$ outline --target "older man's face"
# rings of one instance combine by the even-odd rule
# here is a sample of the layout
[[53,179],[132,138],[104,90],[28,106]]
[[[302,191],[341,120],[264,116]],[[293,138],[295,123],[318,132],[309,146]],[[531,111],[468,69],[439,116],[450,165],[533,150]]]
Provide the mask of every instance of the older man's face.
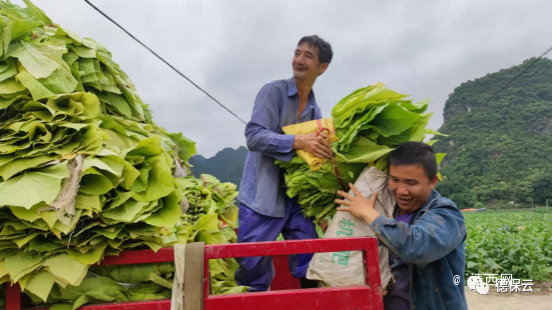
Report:
[[306,43],[302,43],[304,44],[299,45],[295,51],[294,56],[292,60],[292,67],[295,79],[316,79],[317,76],[324,72],[327,67],[327,64],[321,64],[319,60],[319,51],[314,47]]

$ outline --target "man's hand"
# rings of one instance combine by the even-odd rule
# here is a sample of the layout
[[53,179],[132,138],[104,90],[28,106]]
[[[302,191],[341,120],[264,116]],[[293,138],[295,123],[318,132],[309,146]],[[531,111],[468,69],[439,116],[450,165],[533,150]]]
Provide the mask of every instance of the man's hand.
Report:
[[332,153],[331,149],[330,144],[327,140],[327,135],[324,133],[320,133],[317,137],[315,132],[310,134],[296,135],[294,140],[293,149],[298,150],[303,150],[308,152],[319,158],[328,159],[332,157]]
[[336,203],[344,206],[337,208],[337,211],[343,211],[348,212],[357,217],[362,219],[370,224],[380,215],[375,209],[375,203],[378,193],[373,193],[370,199],[364,198],[354,185],[349,183],[349,185],[353,192],[354,193],[354,197],[343,191],[338,191],[338,195],[340,195],[348,200],[344,200],[336,199],[335,202]]

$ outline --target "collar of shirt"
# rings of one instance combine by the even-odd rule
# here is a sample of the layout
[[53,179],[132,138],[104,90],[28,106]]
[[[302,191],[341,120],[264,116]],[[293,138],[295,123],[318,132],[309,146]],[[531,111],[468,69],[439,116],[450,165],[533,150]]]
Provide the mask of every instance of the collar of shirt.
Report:
[[[297,95],[298,97],[298,90],[296,82],[293,76],[292,78],[288,79],[287,82],[287,91],[288,97],[296,96]],[[300,115],[301,118],[308,113],[314,108],[317,107],[313,90],[311,90],[308,101],[307,105],[304,110],[301,116]]]

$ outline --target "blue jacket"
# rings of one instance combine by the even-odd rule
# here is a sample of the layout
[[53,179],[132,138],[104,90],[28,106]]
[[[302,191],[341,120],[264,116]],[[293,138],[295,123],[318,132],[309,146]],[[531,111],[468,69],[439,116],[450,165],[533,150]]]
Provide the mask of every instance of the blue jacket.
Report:
[[[464,288],[465,253],[464,244],[467,234],[464,222],[464,218],[460,211],[452,201],[440,195],[437,191],[433,190],[429,198],[416,214],[413,223],[409,225],[381,215],[372,222],[371,227],[377,235],[379,240],[384,244],[396,255],[408,264],[410,275],[410,303],[411,309],[447,309],[458,310],[467,309]],[[456,274],[460,281],[456,286],[453,279]]]
[[295,154],[293,147],[295,136],[282,134],[282,127],[289,125],[322,118],[320,109],[316,103],[313,91],[309,95],[308,102],[300,117],[297,117],[299,106],[299,97],[296,83],[293,77],[286,80],[279,80],[268,83],[260,90],[256,98],[251,119],[246,126],[245,133],[247,144],[249,151],[246,158],[238,199],[242,203],[256,212],[266,216],[282,218],[285,216],[285,189],[283,185],[283,172],[279,166],[275,164],[275,159],[288,162],[292,159]]

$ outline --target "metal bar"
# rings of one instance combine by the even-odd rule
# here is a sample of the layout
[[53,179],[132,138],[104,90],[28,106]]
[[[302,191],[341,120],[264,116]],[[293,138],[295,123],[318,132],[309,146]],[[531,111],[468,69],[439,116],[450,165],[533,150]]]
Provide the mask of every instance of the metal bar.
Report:
[[271,282],[270,289],[272,291],[298,289],[300,288],[300,284],[299,279],[292,277],[290,269],[289,270],[288,256],[284,255],[277,255],[272,257],[275,274],[273,281]]
[[373,245],[376,255],[367,255],[367,251],[363,251],[363,263],[364,267],[363,270],[365,273],[366,281],[366,285],[372,289],[372,293],[378,294],[372,301],[372,305],[379,309],[383,309],[383,299],[382,297],[383,289],[381,286],[381,280],[379,264],[379,255],[378,251],[377,244]]
[[17,282],[16,284],[12,285],[8,284],[7,286],[6,295],[6,310],[21,310],[22,304],[22,294],[20,286]]
[[377,248],[377,239],[374,237],[365,237],[361,238],[340,238],[318,239],[296,240],[269,242],[257,242],[233,244],[216,245],[212,245],[205,247],[205,259],[231,258],[236,258],[256,256],[269,256],[329,252],[351,251],[360,250],[366,250],[368,256],[378,255]]
[[142,264],[151,263],[174,262],[174,252],[173,248],[163,248],[156,252],[149,250],[138,250],[124,251],[118,256],[106,256],[99,265],[101,266],[112,265]]
[[384,310],[377,302],[374,306],[374,301],[378,299],[374,290],[364,286],[350,286],[348,287],[307,289],[265,292],[238,294],[212,296],[205,300],[205,310],[218,309],[257,309],[270,310],[293,309],[341,310],[349,309],[368,310]]
[[[171,306],[171,299],[162,299],[158,300],[135,302],[127,302],[104,304],[100,304],[84,306],[77,309],[82,310],[170,310]],[[32,308],[32,310],[48,310],[48,308]]]
[[205,307],[205,300],[208,299],[211,294],[211,285],[210,281],[211,277],[209,259],[204,255],[202,259],[203,259],[203,280],[202,284],[203,286],[203,290],[202,295],[203,307]]
[[[379,259],[377,245],[377,238],[352,238],[320,239],[274,242],[247,243],[205,246],[205,251],[203,271],[204,303],[205,309],[262,309],[267,310],[286,309],[314,309],[320,310],[355,309],[363,310],[372,309],[382,310],[381,283],[379,275]],[[248,294],[216,295],[209,295],[209,279],[210,273],[208,259],[235,258],[254,256],[276,256],[309,253],[350,251],[359,250],[363,252],[363,263],[365,267],[366,286],[354,286],[334,288],[322,288],[303,290],[285,290]],[[169,262],[174,260],[174,252],[172,248],[162,249],[156,253],[150,250],[138,250],[123,252],[118,256],[107,256],[100,265],[112,265],[135,264]],[[151,301],[104,304],[84,306],[80,310],[170,310],[170,299]],[[18,285],[8,288],[7,295],[7,310],[21,310],[21,292]]]

